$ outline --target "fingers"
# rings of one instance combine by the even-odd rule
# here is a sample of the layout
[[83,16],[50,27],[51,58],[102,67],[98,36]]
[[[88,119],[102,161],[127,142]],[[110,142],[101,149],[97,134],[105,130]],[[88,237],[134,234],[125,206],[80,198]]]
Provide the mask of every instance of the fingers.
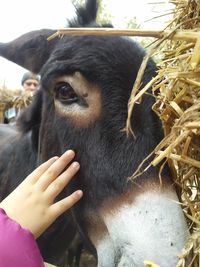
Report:
[[37,184],[37,185],[42,191],[46,190],[46,189],[58,176],[70,162],[74,157],[75,155],[74,151],[70,150],[66,151],[61,157],[54,162],[53,163],[45,172],[38,181]]
[[74,176],[80,168],[80,166],[78,162],[74,162],[67,168],[68,169],[64,172],[58,177],[49,185],[45,191],[45,194],[47,198],[48,198],[50,202],[54,202],[53,201],[55,198],[64,188]]
[[82,190],[77,190],[69,196],[57,202],[51,206],[51,211],[53,215],[51,215],[56,217],[56,218],[69,209],[77,202],[80,200],[83,195],[83,194]]
[[31,173],[24,181],[24,183],[32,183],[32,184],[36,182],[48,169],[59,157],[56,156],[52,158],[42,164]]

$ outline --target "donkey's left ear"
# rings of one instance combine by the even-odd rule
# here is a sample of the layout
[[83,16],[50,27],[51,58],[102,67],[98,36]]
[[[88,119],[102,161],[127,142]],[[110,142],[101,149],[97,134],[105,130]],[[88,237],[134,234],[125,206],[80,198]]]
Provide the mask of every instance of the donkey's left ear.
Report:
[[58,39],[54,38],[56,39],[49,41],[46,39],[51,35],[57,31],[44,28],[43,30],[34,31],[27,33],[12,41],[7,43],[0,43],[0,56],[1,56],[27,69],[35,73],[39,73],[42,67],[46,62]]

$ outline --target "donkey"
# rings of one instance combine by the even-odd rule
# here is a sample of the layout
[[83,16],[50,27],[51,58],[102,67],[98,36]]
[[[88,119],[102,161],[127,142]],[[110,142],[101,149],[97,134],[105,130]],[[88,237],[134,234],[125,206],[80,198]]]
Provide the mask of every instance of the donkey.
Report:
[[[188,234],[187,225],[174,188],[170,173],[167,167],[163,170],[161,184],[159,178],[159,167],[152,167],[132,181],[128,179],[144,158],[148,156],[163,137],[161,123],[151,108],[155,99],[149,94],[144,95],[141,104],[134,107],[131,123],[135,136],[127,135],[123,130],[126,124],[128,100],[145,52],[138,44],[128,37],[84,36],[64,36],[47,42],[47,37],[54,33],[54,30],[45,29],[38,31],[30,32],[9,43],[0,43],[0,55],[32,71],[41,75],[41,87],[32,103],[22,114],[18,121],[20,131],[24,134],[30,133],[34,137],[33,145],[37,152],[39,162],[43,162],[55,154],[59,155],[68,149],[74,149],[76,153],[76,160],[80,162],[81,168],[77,176],[62,194],[67,194],[80,187],[84,193],[84,197],[71,211],[78,230],[88,248],[98,257],[98,267],[143,267],[145,260],[150,260],[163,267],[174,267],[178,260],[178,254],[185,244]],[[70,27],[102,27],[96,22],[97,8],[97,0],[87,0],[85,6],[77,8],[77,18],[69,23]],[[154,61],[149,60],[144,74],[143,85],[147,84],[155,74],[156,68]]]

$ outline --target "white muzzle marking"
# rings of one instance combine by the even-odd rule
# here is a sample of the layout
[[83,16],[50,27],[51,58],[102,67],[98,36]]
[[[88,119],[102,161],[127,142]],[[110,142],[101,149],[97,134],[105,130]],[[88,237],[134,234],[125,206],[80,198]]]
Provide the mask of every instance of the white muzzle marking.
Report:
[[184,216],[176,195],[175,192],[166,191],[168,192],[146,192],[138,196],[131,205],[126,203],[108,214],[102,214],[103,219],[107,227],[108,231],[107,233],[96,245],[98,257],[98,267],[144,267],[144,261],[149,260],[163,267],[174,267],[178,261],[178,256],[185,244],[187,238],[189,234]]

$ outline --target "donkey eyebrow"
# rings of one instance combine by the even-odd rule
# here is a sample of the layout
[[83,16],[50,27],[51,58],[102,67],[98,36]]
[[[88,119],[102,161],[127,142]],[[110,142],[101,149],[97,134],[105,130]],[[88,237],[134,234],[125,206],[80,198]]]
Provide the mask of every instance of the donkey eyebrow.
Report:
[[74,73],[74,72],[78,70],[76,69],[71,67],[65,64],[65,65],[58,66],[58,65],[50,67],[46,73],[45,77],[44,78],[44,79],[48,79],[48,77],[52,77],[56,78],[57,76],[70,75]]
[[69,64],[62,64],[63,62],[64,61],[57,63],[56,61],[56,64],[50,64],[46,65],[44,69],[42,70],[43,78],[41,79],[41,83],[45,89],[46,88],[48,87],[48,86],[51,82],[52,81],[58,77],[66,75],[71,75],[76,71],[82,72],[79,70],[78,70]]

